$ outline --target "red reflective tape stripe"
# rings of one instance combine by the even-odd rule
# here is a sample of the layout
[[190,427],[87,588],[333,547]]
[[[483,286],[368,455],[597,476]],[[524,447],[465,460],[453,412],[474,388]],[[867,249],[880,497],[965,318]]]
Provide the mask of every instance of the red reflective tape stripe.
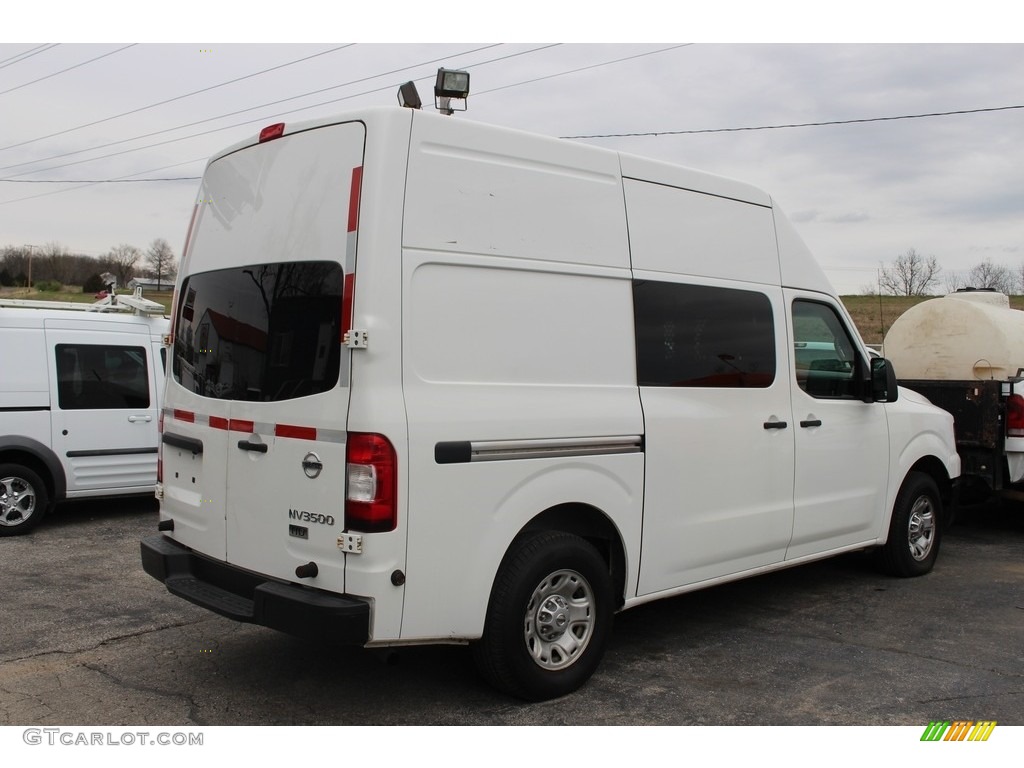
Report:
[[229,428],[230,430],[250,433],[254,432],[254,427],[255,425],[253,421],[249,421],[236,419],[230,419]]
[[359,206],[360,202],[362,171],[362,167],[355,167],[352,171],[350,194],[350,200],[348,220],[348,232],[355,232],[357,228]]
[[227,418],[214,416],[209,416],[209,427],[224,430],[229,430],[230,426],[229,420]]
[[342,305],[341,330],[341,340],[344,341],[345,334],[351,329],[352,323],[352,314],[354,287],[354,274],[345,274],[344,279]]
[[275,436],[280,437],[310,440],[316,440],[317,436],[317,428],[282,424],[275,425]]
[[195,413],[183,410],[174,409],[173,416],[175,419],[191,423],[195,423]]

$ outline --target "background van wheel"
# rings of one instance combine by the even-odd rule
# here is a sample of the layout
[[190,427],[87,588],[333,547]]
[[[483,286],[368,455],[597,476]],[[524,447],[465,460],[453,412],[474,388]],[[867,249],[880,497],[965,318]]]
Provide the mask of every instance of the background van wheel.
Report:
[[49,502],[46,487],[41,478],[29,468],[16,464],[0,464],[0,536],[8,536],[27,533],[39,523],[47,511]]
[[907,577],[920,576],[931,571],[937,559],[941,537],[942,505],[941,497],[934,481],[928,474],[913,472],[907,476],[897,496],[890,525],[888,541],[878,552],[878,563],[884,572],[894,576]]
[[493,586],[482,639],[474,648],[475,659],[483,676],[498,689],[527,700],[538,701],[565,695],[577,689],[591,676],[601,660],[608,640],[612,618],[613,604],[608,566],[594,547],[582,538],[566,533],[548,531],[525,536],[515,541],[501,564]]

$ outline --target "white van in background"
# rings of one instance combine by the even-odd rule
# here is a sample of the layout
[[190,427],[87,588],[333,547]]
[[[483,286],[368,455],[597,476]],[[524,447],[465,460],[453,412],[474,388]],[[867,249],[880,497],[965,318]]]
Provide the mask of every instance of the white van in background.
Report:
[[[949,415],[898,389],[887,361],[872,360],[823,273],[768,195],[746,184],[613,151],[395,107],[367,110],[321,121],[273,126],[214,157],[207,166],[183,257],[163,420],[160,534],[141,542],[143,567],[175,594],[226,616],[320,641],[380,647],[425,643],[472,643],[484,677],[503,690],[530,700],[560,696],[585,683],[603,655],[614,613],[652,600],[849,551],[876,549],[885,570],[910,577],[932,569],[960,468]],[[814,360],[793,354],[812,343]]]
[[49,302],[0,301],[0,508],[0,537],[26,533],[36,526],[57,502],[67,499],[154,493],[158,439],[157,426],[165,378],[162,340],[169,330],[169,319],[152,313],[124,314],[45,308]]

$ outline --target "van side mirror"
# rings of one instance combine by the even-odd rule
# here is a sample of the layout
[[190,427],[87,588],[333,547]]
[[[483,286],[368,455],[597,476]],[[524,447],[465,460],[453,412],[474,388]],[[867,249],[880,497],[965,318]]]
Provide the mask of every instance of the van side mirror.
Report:
[[874,402],[895,402],[898,398],[898,387],[895,372],[891,363],[887,359],[874,357],[870,359],[871,375],[871,386],[872,398]]

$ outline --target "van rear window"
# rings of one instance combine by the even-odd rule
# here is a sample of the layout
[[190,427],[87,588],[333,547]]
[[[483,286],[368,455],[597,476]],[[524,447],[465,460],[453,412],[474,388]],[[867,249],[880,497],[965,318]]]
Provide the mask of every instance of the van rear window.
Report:
[[203,396],[224,400],[279,401],[322,393],[337,385],[339,376],[343,273],[341,266],[333,262],[290,262],[251,265],[191,275],[183,284],[175,334],[172,374],[178,384]]

